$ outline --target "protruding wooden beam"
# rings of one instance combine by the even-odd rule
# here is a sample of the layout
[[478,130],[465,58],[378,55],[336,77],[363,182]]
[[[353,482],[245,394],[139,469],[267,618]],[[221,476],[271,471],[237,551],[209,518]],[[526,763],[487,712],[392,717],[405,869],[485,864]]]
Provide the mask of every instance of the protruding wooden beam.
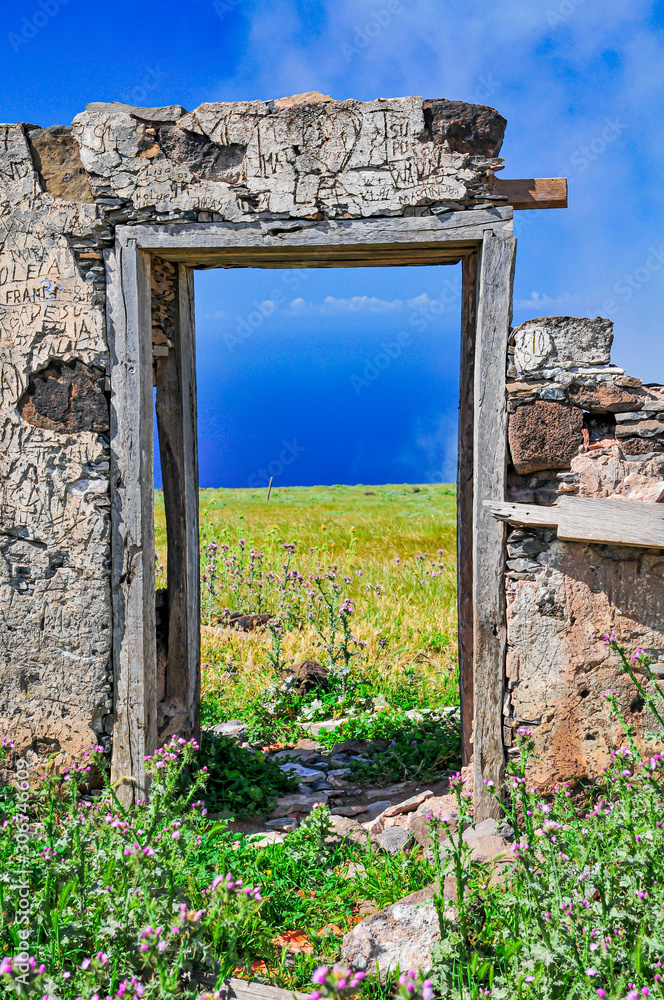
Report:
[[493,185],[493,193],[505,196],[515,210],[568,208],[568,189],[567,178],[562,177],[556,178],[506,179],[495,177]]
[[557,527],[559,540],[654,548],[664,548],[664,504],[629,500],[622,498],[583,498],[566,496],[561,498],[557,504],[549,507],[500,501],[483,501],[495,518],[519,526],[544,527]]

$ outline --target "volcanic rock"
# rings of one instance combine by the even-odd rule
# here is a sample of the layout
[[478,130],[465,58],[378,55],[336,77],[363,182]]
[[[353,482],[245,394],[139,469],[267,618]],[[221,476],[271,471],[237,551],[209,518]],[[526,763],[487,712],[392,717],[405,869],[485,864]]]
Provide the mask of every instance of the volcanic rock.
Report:
[[522,405],[509,417],[509,445],[515,471],[520,475],[543,470],[568,468],[583,442],[583,412],[577,407],[554,401],[540,400]]

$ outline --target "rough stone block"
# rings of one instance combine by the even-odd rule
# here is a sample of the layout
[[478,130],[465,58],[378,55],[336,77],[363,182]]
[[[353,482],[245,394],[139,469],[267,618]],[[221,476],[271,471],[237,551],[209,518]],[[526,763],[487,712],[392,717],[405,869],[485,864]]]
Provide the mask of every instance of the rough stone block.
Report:
[[438,918],[432,899],[434,891],[432,887],[423,889],[404,898],[391,906],[372,915],[363,920],[344,936],[342,947],[342,960],[355,969],[374,971],[377,964],[381,981],[385,980],[389,970],[421,969],[424,973],[431,968],[433,948],[440,939],[440,932]]
[[90,203],[94,201],[88,177],[82,163],[78,144],[73,136],[71,126],[54,126],[44,129],[36,129],[29,131],[28,138],[35,167],[39,174],[43,189],[51,195],[67,200]]
[[643,405],[642,399],[611,381],[603,381],[592,387],[588,386],[571,385],[567,392],[570,402],[592,413],[601,413],[606,412],[621,413],[640,409]]
[[487,157],[495,157],[499,155],[503,140],[507,122],[499,113],[492,108],[480,105],[469,105],[462,102],[440,99],[423,101],[424,117],[426,130],[435,140],[442,141],[452,151]]
[[620,667],[618,659],[604,644],[604,635],[614,630],[632,648],[640,647],[659,661],[664,644],[661,608],[664,601],[664,561],[661,554],[625,547],[572,544],[555,540],[550,543],[541,576],[536,580],[515,581],[507,605],[508,644],[519,654],[518,680],[512,682],[510,712],[513,719],[532,728],[537,754],[531,760],[528,780],[544,793],[573,775],[582,778],[599,778],[613,748],[622,745],[625,737],[619,722],[611,717],[601,693],[609,688],[617,691],[620,708],[628,724],[638,726],[639,738],[658,729],[655,719],[638,710],[633,683]]
[[569,468],[572,459],[584,442],[583,433],[583,413],[579,408],[553,401],[540,400],[522,405],[509,417],[509,447],[515,471],[520,475],[543,470]]
[[514,344],[514,361],[517,371],[523,374],[533,374],[544,368],[555,368],[558,364],[572,363],[580,365],[605,365],[610,363],[610,354],[613,338],[613,323],[609,320],[598,317],[594,319],[570,317],[544,317],[530,320],[515,329],[512,336]]

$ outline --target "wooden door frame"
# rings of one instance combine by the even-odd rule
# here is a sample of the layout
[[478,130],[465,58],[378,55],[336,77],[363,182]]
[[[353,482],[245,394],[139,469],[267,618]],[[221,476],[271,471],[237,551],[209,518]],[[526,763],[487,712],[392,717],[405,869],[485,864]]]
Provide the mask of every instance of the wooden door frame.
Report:
[[115,247],[105,253],[107,281],[107,323],[111,365],[111,460],[114,705],[113,779],[128,778],[121,789],[127,802],[148,792],[143,757],[157,749],[156,662],[154,587],[153,440],[150,258],[154,255],[178,264],[179,343],[176,364],[181,393],[178,404],[180,441],[187,440],[182,497],[189,560],[185,574],[186,686],[190,717],[196,714],[199,688],[198,501],[192,268],[252,266],[271,268],[426,265],[463,262],[458,504],[459,653],[464,763],[474,753],[476,814],[481,819],[495,811],[484,782],[498,781],[504,760],[502,729],[505,645],[504,570],[504,526],[493,518],[481,501],[504,497],[507,456],[505,370],[510,323],[516,241],[512,235],[512,208],[505,206],[422,216],[332,221],[258,221],[248,224],[214,223],[117,227]]

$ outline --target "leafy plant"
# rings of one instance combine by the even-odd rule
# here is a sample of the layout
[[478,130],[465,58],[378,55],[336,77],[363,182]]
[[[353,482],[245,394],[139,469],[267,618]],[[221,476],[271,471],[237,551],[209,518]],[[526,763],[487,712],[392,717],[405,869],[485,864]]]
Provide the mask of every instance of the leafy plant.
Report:
[[340,742],[353,739],[379,740],[384,741],[378,746],[368,745],[363,751],[364,761],[350,760],[349,765],[354,779],[386,784],[395,780],[431,780],[442,775],[444,771],[460,766],[460,747],[459,718],[456,714],[439,717],[435,714],[425,715],[420,718],[411,718],[403,712],[384,710],[376,712],[359,714],[317,738],[329,748]]
[[207,808],[216,813],[221,812],[229,816],[250,816],[267,810],[278,796],[291,792],[297,788],[297,781],[260,753],[254,753],[241,747],[232,739],[204,732],[202,738],[202,757],[205,761],[208,773],[206,800]]

